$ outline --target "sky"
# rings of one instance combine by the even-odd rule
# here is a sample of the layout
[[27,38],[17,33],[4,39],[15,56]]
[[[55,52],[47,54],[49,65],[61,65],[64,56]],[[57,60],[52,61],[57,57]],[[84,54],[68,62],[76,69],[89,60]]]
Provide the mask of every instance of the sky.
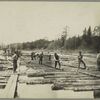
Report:
[[82,35],[82,33],[85,27],[87,27],[87,29],[90,25],[92,28],[92,30],[95,26],[100,25],[100,3],[98,2],[56,2],[43,2],[37,1],[39,2],[33,1],[24,1],[20,2],[12,1],[8,2],[6,1],[0,1],[0,43],[5,43],[5,44],[22,42],[33,41],[39,39],[45,38],[49,40],[57,39],[61,34],[64,30],[65,26],[68,26],[68,37],[80,35]]

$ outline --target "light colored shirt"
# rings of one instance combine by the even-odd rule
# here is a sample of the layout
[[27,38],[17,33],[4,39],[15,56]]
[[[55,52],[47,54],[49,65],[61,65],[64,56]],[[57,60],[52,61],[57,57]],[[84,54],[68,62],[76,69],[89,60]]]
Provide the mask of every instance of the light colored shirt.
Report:
[[13,60],[17,60],[17,54],[14,54],[12,57]]

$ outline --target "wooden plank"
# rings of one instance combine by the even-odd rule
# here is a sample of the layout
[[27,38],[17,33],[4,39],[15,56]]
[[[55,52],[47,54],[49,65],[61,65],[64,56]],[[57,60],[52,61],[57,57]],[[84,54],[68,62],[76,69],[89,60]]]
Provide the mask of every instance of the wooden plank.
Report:
[[0,97],[3,98],[14,98],[16,89],[17,81],[18,75],[16,74],[12,75],[10,76],[12,77],[10,77],[6,86]]

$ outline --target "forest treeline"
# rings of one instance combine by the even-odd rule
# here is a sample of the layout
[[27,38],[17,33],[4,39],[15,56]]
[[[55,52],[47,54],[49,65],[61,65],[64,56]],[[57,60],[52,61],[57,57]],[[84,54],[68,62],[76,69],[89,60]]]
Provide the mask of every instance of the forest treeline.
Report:
[[65,50],[63,49],[67,50],[65,49],[70,50],[78,50],[76,49],[92,50],[96,52],[99,52],[100,48],[100,26],[93,27],[95,28],[92,31],[91,26],[87,27],[89,28],[84,28],[83,30],[83,34],[80,36],[75,36],[68,38],[67,37],[68,33],[67,35],[67,30],[63,32],[62,33],[60,37],[61,38],[59,38],[55,40],[50,41],[45,39],[40,39],[35,41],[29,42],[19,43],[7,45],[11,47],[11,48],[15,48],[14,47],[18,49],[32,49],[30,50],[37,49],[50,49],[48,50],[52,49],[50,50],[54,49],[53,50],[57,49],[55,50],[60,49],[61,51],[61,49]]

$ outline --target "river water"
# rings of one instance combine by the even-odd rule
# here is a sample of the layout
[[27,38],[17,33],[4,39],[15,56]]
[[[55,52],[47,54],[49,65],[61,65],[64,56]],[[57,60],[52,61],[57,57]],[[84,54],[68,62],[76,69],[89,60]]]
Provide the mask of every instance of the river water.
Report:
[[24,83],[22,84],[18,84],[18,92],[17,90],[18,94],[18,97],[21,98],[94,98],[93,95],[93,91],[78,92],[75,92],[71,90],[61,90],[53,91],[51,88],[52,84],[38,85],[40,84],[34,85],[28,85]]

